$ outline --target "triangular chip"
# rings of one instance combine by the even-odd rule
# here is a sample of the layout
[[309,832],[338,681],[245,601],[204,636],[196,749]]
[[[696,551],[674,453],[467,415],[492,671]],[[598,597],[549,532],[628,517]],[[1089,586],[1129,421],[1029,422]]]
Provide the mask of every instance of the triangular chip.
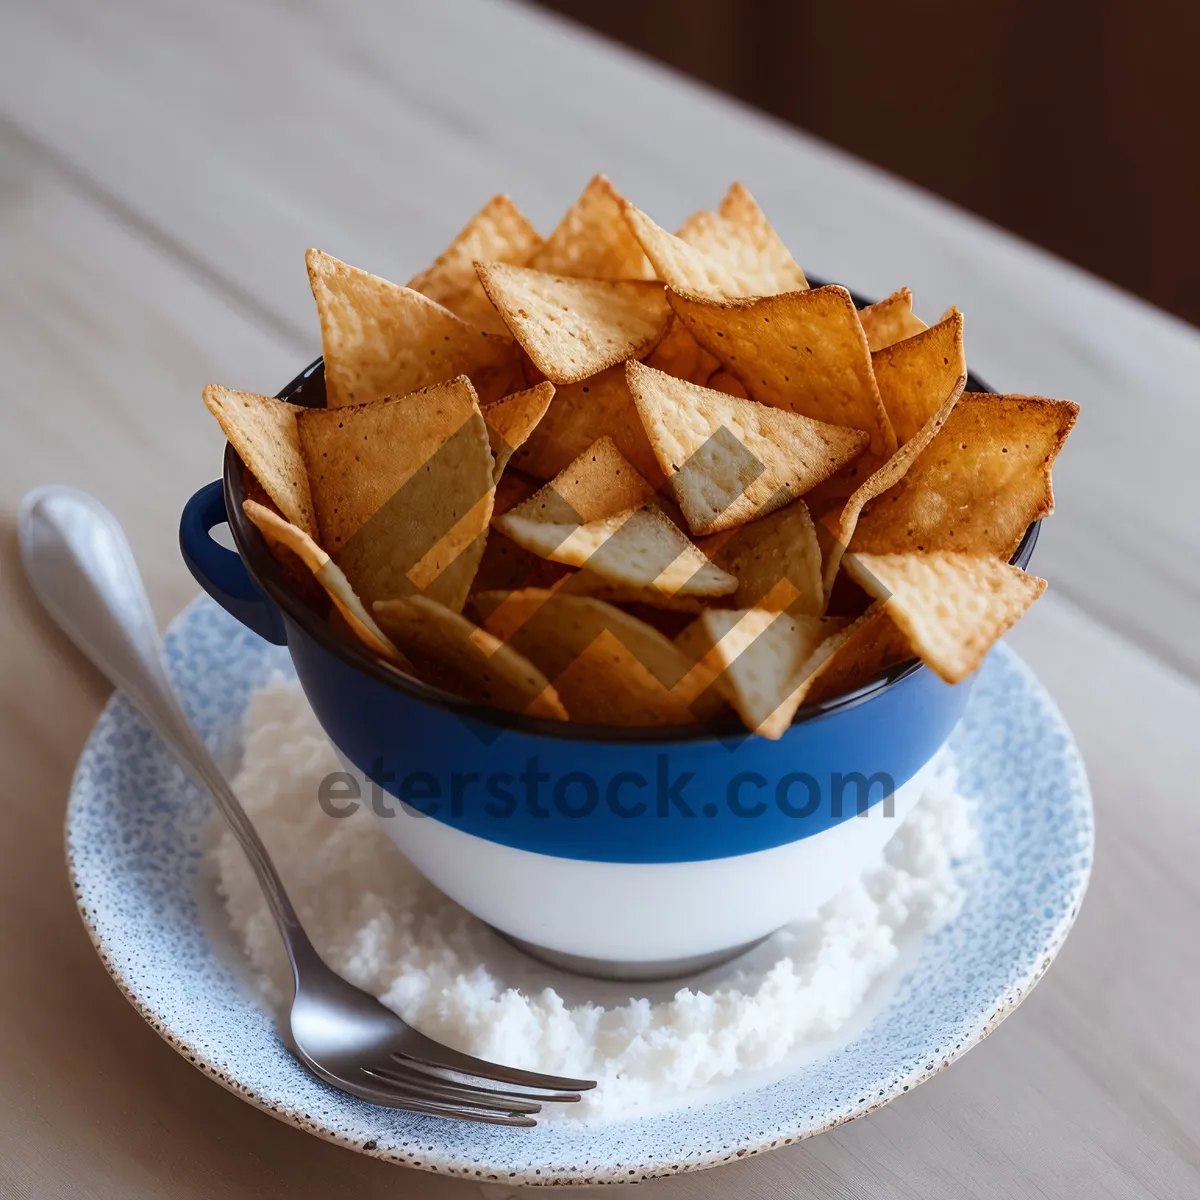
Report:
[[640,507],[652,498],[654,490],[618,449],[610,437],[599,437],[556,475],[552,480],[509,512],[546,522],[581,524],[599,520]]
[[476,266],[486,292],[518,342],[545,377],[558,385],[581,381],[614,364],[645,353],[659,340],[671,316],[662,286],[653,281],[576,279],[495,263],[481,263]]
[[402,287],[349,265],[312,248],[305,257],[321,323],[327,400],[331,408],[403,395],[459,375],[468,375],[483,400],[497,399],[522,384],[517,348],[510,338],[480,330],[415,290]]
[[694,661],[703,661],[719,673],[715,689],[729,700],[749,730],[776,740],[788,729],[804,694],[802,668],[819,645],[843,624],[839,621],[753,608],[744,610],[709,610],[680,634],[675,643]]
[[794,594],[787,594],[781,606],[793,615],[820,616],[824,610],[821,569],[822,556],[814,525],[806,505],[798,500],[763,518],[714,537],[700,547],[716,565],[737,578],[739,587],[730,599],[735,608],[775,607],[766,597],[778,593],[778,585],[783,581],[789,583]]
[[832,639],[822,662],[811,671],[810,682],[804,702],[813,704],[845,695],[881,678],[888,670],[914,658],[908,639],[897,626],[882,603],[876,603],[869,611]]
[[691,382],[704,384],[720,365],[716,358],[696,342],[679,318],[673,316],[662,339],[645,359],[647,365]]
[[693,534],[710,534],[758,518],[796,498],[861,452],[868,438],[856,430],[834,427],[796,414],[693,385],[633,361],[627,365],[627,378],[646,432]]
[[931,442],[908,468],[901,480],[864,507],[849,545],[853,552],[880,553],[942,550],[995,555],[1006,560],[1015,551],[1029,525],[1053,511],[1051,467],[1079,413],[1076,403],[1034,397],[965,393]]
[[[604,174],[596,174],[541,247],[525,265],[537,270],[561,276],[616,280],[623,279],[654,280],[654,270],[623,218],[620,197]],[[477,255],[478,261],[514,261],[495,255]]]
[[726,267],[739,283],[741,296],[768,295],[807,289],[808,284],[803,272],[749,191],[738,181],[730,187],[717,213],[703,212],[694,214],[679,231],[680,239]]
[[623,201],[623,212],[626,220],[654,267],[658,278],[674,291],[683,294],[717,299],[745,295],[742,283],[725,264],[668,232],[628,201]]
[[1018,620],[1046,588],[1046,581],[993,556],[935,552],[879,555],[857,554],[847,560],[847,568],[862,588],[886,602],[886,611],[906,636],[918,656],[948,683],[958,683],[978,667],[992,645]]
[[[267,538],[268,546],[283,573],[298,595],[313,607],[320,609],[323,605],[328,612],[328,595],[315,578],[311,570],[297,554],[282,543]],[[243,466],[242,473],[243,498],[261,505],[286,521],[278,507],[252,473]]]
[[685,725],[709,719],[724,707],[723,699],[697,683],[692,663],[678,647],[651,626],[616,607],[595,599],[531,589],[507,594],[482,594],[476,599],[481,612],[487,613],[485,627],[534,662],[552,680],[573,720],[605,725]]
[[545,414],[556,391],[551,383],[543,382],[531,388],[512,393],[498,400],[481,406],[482,415],[487,426],[494,462],[493,479],[498,483],[513,453],[523,445]]
[[926,328],[926,324],[913,314],[911,305],[912,293],[909,288],[902,288],[882,301],[859,310],[859,317],[868,341],[869,348],[873,352],[920,333]]
[[963,340],[963,316],[957,309],[952,309],[939,323],[913,336],[897,342],[872,354],[873,368],[883,404],[901,447],[910,440],[944,404],[960,376],[965,384],[966,364]]
[[268,541],[284,547],[298,557],[309,569],[328,594],[352,631],[368,648],[410,672],[411,665],[395,645],[381,630],[365,608],[344,574],[321,547],[305,532],[264,506],[247,499],[243,504],[243,510]]
[[375,602],[374,611],[378,624],[409,659],[418,678],[437,687],[477,702],[512,711],[564,721],[569,717],[557,693],[541,671],[510,646],[457,613],[423,596],[405,599]]
[[300,447],[294,406],[274,398],[230,390],[216,385],[207,385],[203,393],[204,403],[214,415],[232,446],[286,519],[312,537],[317,530],[308,477]]
[[298,417],[301,445],[307,466],[322,540],[367,603],[422,593],[458,611],[463,606],[482,552],[493,503],[493,462],[487,432],[469,381],[461,378],[397,399],[346,408],[305,410]]
[[867,342],[849,293],[842,287],[825,287],[750,300],[716,302],[670,294],[670,302],[693,336],[742,381],[755,401],[831,424],[847,426],[869,433],[871,458],[881,461],[895,451],[897,442],[876,386]]
[[829,536],[829,543],[825,551],[823,571],[823,591],[827,603],[831,595],[842,555],[851,542],[862,511],[869,502],[895,486],[901,481],[944,426],[963,393],[966,378],[965,364],[957,378],[948,381],[943,377],[938,379],[937,386],[949,389],[943,396],[941,405],[911,437],[881,466],[867,477],[850,496],[839,511],[831,510],[823,516],[822,523]]
[[543,511],[534,506],[536,498],[495,520],[496,528],[521,546],[553,562],[583,568],[610,585],[661,593],[666,596],[715,596],[733,593],[738,579],[714,566],[657,507],[647,506],[584,524],[551,522],[543,519]]
[[433,265],[410,280],[407,286],[429,297],[464,320],[489,332],[506,334],[506,328],[482,289],[474,265],[476,261],[496,261],[520,265],[526,264],[543,243],[541,237],[506,195],[496,195],[477,213]]
[[644,478],[656,485],[662,482],[662,473],[641,423],[626,381],[624,364],[618,364],[580,383],[559,387],[546,413],[514,458],[514,466],[540,479],[551,479],[591,446],[598,438],[609,437]]

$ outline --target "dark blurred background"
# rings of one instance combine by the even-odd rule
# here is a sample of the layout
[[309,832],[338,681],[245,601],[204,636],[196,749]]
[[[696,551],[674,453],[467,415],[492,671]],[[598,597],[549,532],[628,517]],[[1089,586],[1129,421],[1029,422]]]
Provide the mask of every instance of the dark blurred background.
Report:
[[1200,0],[855,0],[540,0],[542,6],[557,11],[949,199],[1193,322],[1200,318]]

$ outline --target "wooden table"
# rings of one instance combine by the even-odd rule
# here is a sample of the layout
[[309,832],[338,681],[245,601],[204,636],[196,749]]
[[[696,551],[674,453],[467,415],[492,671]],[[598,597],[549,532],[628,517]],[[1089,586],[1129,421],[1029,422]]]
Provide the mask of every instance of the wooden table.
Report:
[[66,481],[96,493],[125,523],[164,622],[196,592],[174,545],[179,505],[217,472],[222,438],[198,401],[205,381],[272,392],[319,348],[301,252],[313,244],[399,280],[424,264],[488,194],[507,189],[544,229],[598,168],[668,227],[740,176],[754,189],[805,266],[878,296],[907,283],[926,318],[955,302],[966,312],[972,365],[998,388],[1078,399],[1084,414],[1057,473],[1061,509],[1045,532],[1036,563],[1053,588],[1012,638],[1058,698],[1082,745],[1095,786],[1099,849],[1089,901],[1056,967],[1015,1017],[955,1068],[882,1112],[809,1142],[717,1171],[645,1185],[647,1196],[1180,1197],[1200,1194],[1200,870],[1200,811],[1192,775],[1200,718],[1200,525],[1196,524],[1200,341],[1195,331],[935,200],[540,14],[481,0],[368,2],[3,0],[0,45],[0,497],[4,524],[0,595],[0,746],[7,767],[0,861],[0,1194],[6,1197],[465,1197],[475,1188],[362,1159],[277,1123],[206,1081],[146,1028],[107,979],[79,925],[66,885],[59,826],[73,764],[107,689],[38,612],[18,570],[12,517],[22,492],[40,482]]

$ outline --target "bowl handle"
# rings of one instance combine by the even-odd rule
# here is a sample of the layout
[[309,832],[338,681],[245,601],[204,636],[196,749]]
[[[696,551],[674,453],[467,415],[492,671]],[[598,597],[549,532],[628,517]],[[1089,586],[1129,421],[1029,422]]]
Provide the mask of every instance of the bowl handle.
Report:
[[180,522],[179,539],[182,556],[191,573],[204,590],[226,610],[259,636],[275,644],[286,644],[286,632],[281,613],[252,580],[240,555],[216,542],[209,533],[214,527],[228,522],[222,482],[218,480],[201,488],[185,504]]

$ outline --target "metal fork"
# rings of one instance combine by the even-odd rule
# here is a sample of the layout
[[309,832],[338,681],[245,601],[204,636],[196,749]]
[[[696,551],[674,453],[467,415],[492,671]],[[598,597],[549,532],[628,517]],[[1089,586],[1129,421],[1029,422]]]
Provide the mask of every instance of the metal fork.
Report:
[[72,488],[44,487],[27,494],[20,509],[19,532],[22,561],[36,595],[72,640],[138,709],[197,782],[206,789],[244,849],[262,887],[285,944],[293,972],[294,993],[283,1037],[299,1061],[322,1080],[368,1102],[443,1117],[513,1126],[532,1126],[543,1102],[578,1102],[580,1091],[594,1087],[594,1082],[546,1075],[493,1064],[447,1048],[422,1035],[369,994],[345,981],[324,963],[306,935],[265,848],[242,807],[187,718],[167,676],[156,626],[132,553],[118,523],[96,500]]

